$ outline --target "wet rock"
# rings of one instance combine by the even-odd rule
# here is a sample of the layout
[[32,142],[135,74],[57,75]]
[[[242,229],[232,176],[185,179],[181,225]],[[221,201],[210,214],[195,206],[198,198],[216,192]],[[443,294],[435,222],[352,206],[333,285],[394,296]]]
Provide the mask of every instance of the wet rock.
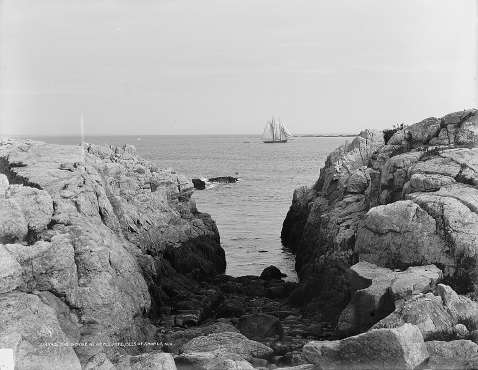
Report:
[[287,310],[282,310],[278,311],[273,311],[268,313],[270,314],[277,317],[281,320],[283,320],[290,316],[292,316],[296,313],[295,311]]
[[195,189],[200,190],[204,190],[206,188],[206,184],[203,180],[199,179],[192,179],[192,183],[193,183]]
[[175,321],[175,325],[178,326],[187,328],[188,327],[197,326],[199,319],[197,315],[191,314],[179,314],[181,315],[176,315],[174,319]]
[[223,177],[219,177],[209,178],[210,183],[211,182],[228,183],[233,183],[237,182],[238,179],[234,177],[228,176],[221,176]]
[[340,341],[313,341],[306,344],[303,349],[303,354],[308,361],[319,365],[323,370],[340,368],[355,369],[361,369],[365,366],[369,369],[397,368],[404,369],[413,369],[429,357],[426,347],[419,329],[415,325],[406,324],[396,329],[384,329],[372,330],[366,333],[344,339]]
[[260,276],[262,278],[260,279],[269,280],[281,279],[282,277],[286,277],[287,275],[282,273],[278,268],[272,265],[263,270]]
[[218,322],[204,327],[201,327],[200,329],[204,336],[205,335],[214,334],[212,333],[232,332],[239,333],[239,330],[234,326],[231,324]]
[[244,304],[233,298],[232,299],[228,299],[223,302],[219,308],[217,313],[217,317],[240,317],[246,313],[244,306]]
[[274,316],[265,314],[254,314],[252,315],[244,315],[240,317],[239,325],[238,328],[243,335],[250,339],[255,340],[260,340],[276,335],[283,336],[283,329],[280,320]]

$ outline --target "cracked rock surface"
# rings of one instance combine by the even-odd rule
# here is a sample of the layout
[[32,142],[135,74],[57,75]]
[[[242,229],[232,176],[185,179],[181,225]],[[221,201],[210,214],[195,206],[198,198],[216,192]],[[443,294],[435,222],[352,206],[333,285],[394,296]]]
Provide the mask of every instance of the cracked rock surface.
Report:
[[444,281],[460,294],[477,292],[478,285],[478,110],[472,109],[449,114],[441,118],[431,117],[409,126],[401,126],[383,132],[364,131],[350,143],[345,144],[329,155],[317,181],[312,187],[303,186],[295,190],[291,207],[284,222],[281,236],[284,243],[297,253],[296,264],[301,282],[292,298],[301,300],[310,313],[334,321],[352,298],[348,276],[350,267],[360,261],[370,262],[384,268],[404,270],[411,266],[435,265],[443,271]]
[[126,145],[122,148],[84,144],[80,146],[54,145],[36,141],[7,139],[0,142],[0,305],[0,343],[14,349],[20,369],[30,369],[29,360],[47,364],[35,368],[78,369],[89,360],[105,363],[117,353],[117,349],[98,346],[99,350],[76,354],[72,346],[54,347],[44,346],[46,342],[68,343],[85,342],[87,337],[100,338],[103,342],[144,341],[153,327],[150,320],[170,298],[164,289],[165,271],[182,282],[188,272],[195,276],[214,276],[225,271],[225,257],[215,223],[208,214],[198,212],[192,197],[193,185],[187,178],[169,169],[163,170],[137,156],[133,146]]

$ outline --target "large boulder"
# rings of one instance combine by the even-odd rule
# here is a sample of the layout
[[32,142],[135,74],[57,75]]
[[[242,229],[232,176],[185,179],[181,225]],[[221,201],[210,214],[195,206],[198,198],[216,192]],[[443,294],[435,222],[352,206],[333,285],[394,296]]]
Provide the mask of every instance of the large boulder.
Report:
[[201,352],[213,352],[217,350],[236,354],[249,361],[254,357],[267,359],[273,354],[273,350],[265,345],[248,339],[240,333],[226,332],[197,337],[193,339],[184,345],[181,350],[182,353]]
[[409,267],[405,272],[393,271],[364,261],[351,266],[349,274],[352,300],[342,312],[334,333],[335,337],[339,338],[363,332],[385,318],[406,301],[433,290],[443,273],[434,265]]
[[415,297],[407,301],[388,316],[373,326],[372,329],[385,328],[394,328],[399,327],[406,323],[414,324],[420,331],[425,340],[430,336],[438,332],[447,331],[451,330],[455,324],[453,320],[442,303],[441,298],[430,293],[425,295]]
[[359,256],[360,260],[367,261],[387,268],[404,268],[415,265],[436,263],[450,265],[452,262],[446,253],[448,249],[446,243],[437,235],[436,220],[418,205],[410,200],[405,200],[373,208],[365,215],[362,226],[358,231],[355,251]]
[[429,358],[429,356],[422,336],[417,326],[406,324],[398,328],[392,329],[380,329],[374,330],[338,341],[311,341],[304,346],[303,353],[307,360],[319,365],[321,369],[378,369],[413,369]]

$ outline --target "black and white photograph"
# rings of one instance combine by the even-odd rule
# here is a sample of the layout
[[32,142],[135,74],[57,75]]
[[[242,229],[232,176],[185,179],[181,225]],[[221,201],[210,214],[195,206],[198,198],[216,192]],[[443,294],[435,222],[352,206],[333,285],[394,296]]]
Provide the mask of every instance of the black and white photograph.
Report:
[[0,370],[478,370],[478,0],[0,0]]

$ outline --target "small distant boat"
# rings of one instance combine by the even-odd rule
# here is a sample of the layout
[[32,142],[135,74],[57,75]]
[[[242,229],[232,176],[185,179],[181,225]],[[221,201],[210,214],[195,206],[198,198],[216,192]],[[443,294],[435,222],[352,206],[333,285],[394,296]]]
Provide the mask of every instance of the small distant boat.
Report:
[[277,122],[274,117],[269,121],[267,123],[262,136],[263,143],[284,143],[288,141],[293,139],[292,135],[285,126],[280,120],[280,118]]

